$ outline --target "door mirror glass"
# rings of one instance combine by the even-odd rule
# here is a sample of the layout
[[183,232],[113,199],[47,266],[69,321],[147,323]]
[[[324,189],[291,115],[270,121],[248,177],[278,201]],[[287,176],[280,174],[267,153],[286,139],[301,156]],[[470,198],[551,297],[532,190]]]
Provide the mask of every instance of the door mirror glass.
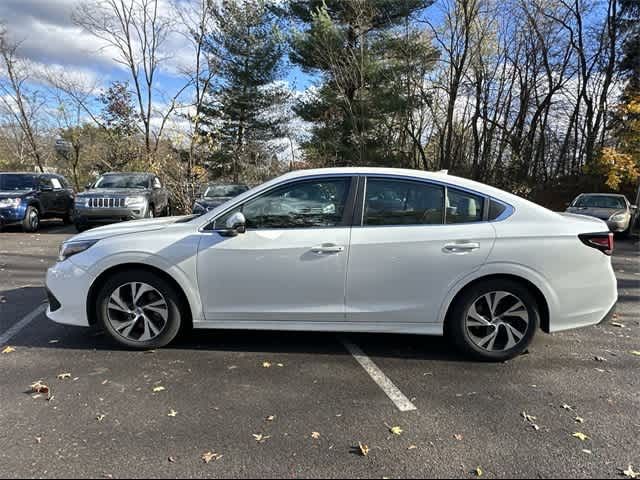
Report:
[[225,229],[217,231],[222,235],[225,236],[235,236],[246,232],[246,220],[244,214],[241,212],[235,212],[225,220]]

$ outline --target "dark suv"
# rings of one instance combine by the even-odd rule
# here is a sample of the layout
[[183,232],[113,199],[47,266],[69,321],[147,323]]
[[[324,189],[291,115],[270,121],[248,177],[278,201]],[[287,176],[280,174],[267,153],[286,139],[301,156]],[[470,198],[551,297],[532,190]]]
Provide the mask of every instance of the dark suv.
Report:
[[34,232],[38,230],[42,218],[61,218],[65,224],[71,224],[74,199],[74,191],[68,182],[63,176],[55,174],[23,173],[0,173],[0,227],[5,225],[20,224],[25,232]]
[[163,186],[160,180],[156,175],[149,173],[106,173],[99,177],[94,184],[88,185],[86,191],[76,196],[74,217],[77,230],[82,232],[92,224],[103,224],[161,216],[169,216],[171,212],[170,200],[168,192]]

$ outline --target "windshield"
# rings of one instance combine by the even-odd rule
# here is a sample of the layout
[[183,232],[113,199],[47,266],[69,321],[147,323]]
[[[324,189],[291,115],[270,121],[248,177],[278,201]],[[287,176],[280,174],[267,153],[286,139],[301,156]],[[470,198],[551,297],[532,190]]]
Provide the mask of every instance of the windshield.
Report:
[[35,176],[28,174],[0,174],[0,191],[25,190],[32,190],[35,186]]
[[203,196],[212,198],[219,197],[234,197],[243,193],[249,189],[246,185],[215,185],[207,187],[207,188]]
[[134,188],[145,189],[149,187],[149,176],[147,175],[127,174],[129,175],[105,175],[99,178],[93,187],[97,189],[119,189]]
[[589,195],[583,195],[574,202],[574,207],[596,208],[617,209],[626,209],[626,204],[623,198],[618,196]]

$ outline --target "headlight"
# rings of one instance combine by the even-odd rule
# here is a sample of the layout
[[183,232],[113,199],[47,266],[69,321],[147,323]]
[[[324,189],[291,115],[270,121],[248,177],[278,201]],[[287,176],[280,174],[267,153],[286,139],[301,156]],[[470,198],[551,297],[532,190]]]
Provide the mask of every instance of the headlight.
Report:
[[142,196],[138,196],[136,197],[127,197],[125,200],[125,206],[130,207],[136,206],[140,207],[145,205],[146,203],[146,198]]
[[615,222],[620,222],[625,220],[626,218],[626,214],[624,213],[619,213],[612,216],[611,216],[609,220]]
[[21,198],[8,198],[4,199],[0,199],[0,208],[5,208],[9,207],[11,208],[15,208],[19,206],[22,200]]
[[59,252],[58,261],[62,262],[72,256],[82,252],[88,249],[95,244],[99,240],[88,240],[84,241],[76,241],[64,242],[61,246]]

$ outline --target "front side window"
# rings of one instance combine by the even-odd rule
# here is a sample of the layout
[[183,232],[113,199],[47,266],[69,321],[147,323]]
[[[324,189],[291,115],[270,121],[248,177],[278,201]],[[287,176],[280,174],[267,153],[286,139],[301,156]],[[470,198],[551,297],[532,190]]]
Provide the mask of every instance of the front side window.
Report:
[[371,178],[367,180],[363,220],[363,225],[368,226],[439,224],[443,224],[444,187],[421,182]]
[[54,189],[59,190],[63,189],[63,187],[59,179],[54,177],[50,179]]
[[466,223],[479,222],[483,220],[483,205],[484,199],[480,196],[451,188],[447,188],[446,216],[446,224]]
[[277,188],[247,202],[239,208],[233,210],[216,221],[216,225],[223,225],[226,218],[231,214],[237,211],[242,211],[245,216],[247,228],[253,229],[335,227],[342,224],[349,191],[350,178],[323,179],[297,182]]
[[42,189],[53,188],[53,186],[50,178],[44,177],[40,177],[39,180],[39,187]]

